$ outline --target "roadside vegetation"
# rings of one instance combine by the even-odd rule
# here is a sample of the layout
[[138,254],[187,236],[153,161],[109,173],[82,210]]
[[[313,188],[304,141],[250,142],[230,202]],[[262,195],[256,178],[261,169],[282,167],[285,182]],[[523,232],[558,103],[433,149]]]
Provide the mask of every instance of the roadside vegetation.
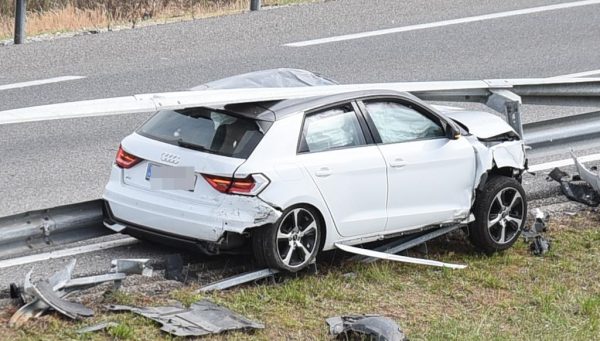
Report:
[[[172,339],[151,321],[129,313],[117,314],[104,311],[101,305],[107,303],[158,305],[174,299],[187,304],[206,297],[250,318],[263,322],[267,328],[252,334],[239,332],[206,338],[217,340],[324,340],[328,338],[325,318],[341,314],[372,313],[385,315],[397,321],[411,340],[600,340],[600,218],[597,212],[582,212],[573,217],[555,218],[549,224],[552,249],[543,257],[531,256],[526,244],[520,241],[510,251],[488,257],[474,252],[466,241],[448,244],[442,240],[429,247],[430,257],[448,262],[469,264],[466,270],[452,270],[380,261],[370,264],[347,262],[336,259],[321,262],[318,275],[302,275],[277,284],[250,285],[227,291],[203,295],[193,293],[197,286],[189,286],[165,292],[142,294],[123,293],[106,297],[107,302],[94,306],[99,316],[79,322],[68,321],[55,314],[50,314],[29,323],[21,330],[7,329],[6,322],[12,310],[0,314],[0,332],[3,338],[15,340],[137,340]],[[102,321],[112,321],[118,324],[107,331],[80,335],[74,333],[78,328]]]
[[[110,29],[117,26],[126,26],[135,27],[143,24],[187,20],[242,12],[249,10],[250,0],[27,0],[27,20],[26,29],[27,37],[47,33],[54,33],[84,30],[96,31]],[[14,12],[15,0],[0,0],[0,39],[10,39],[14,33]],[[274,6],[305,2],[312,2],[317,0],[262,0],[262,6]]]

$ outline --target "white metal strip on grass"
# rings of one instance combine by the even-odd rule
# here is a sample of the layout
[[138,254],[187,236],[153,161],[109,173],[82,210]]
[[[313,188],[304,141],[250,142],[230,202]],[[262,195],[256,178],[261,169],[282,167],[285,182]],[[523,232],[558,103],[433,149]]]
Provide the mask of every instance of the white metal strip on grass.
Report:
[[338,243],[333,244],[338,248],[344,251],[365,256],[389,260],[422,265],[427,265],[439,267],[444,267],[454,269],[462,269],[466,268],[466,265],[454,264],[437,261],[403,256],[382,252],[360,248],[342,244]]
[[[539,171],[552,169],[556,167],[560,167],[569,166],[575,164],[572,158],[568,159],[564,159],[535,165],[531,165],[528,170],[531,172],[535,172]],[[580,162],[587,162],[596,161],[600,160],[600,154],[592,154],[584,156],[578,158]]]
[[284,44],[284,46],[293,47],[301,47],[351,40],[390,34],[426,29],[466,23],[482,21],[509,17],[564,9],[591,5],[600,4],[600,0],[587,0],[550,5],[488,14],[434,22],[379,30],[336,36],[325,38],[296,42]]
[[0,269],[28,264],[41,261],[66,257],[98,251],[124,246],[135,244],[138,240],[131,237],[126,237],[126,238],[94,244],[54,251],[11,259],[1,260],[0,263]]
[[68,81],[82,79],[87,77],[81,76],[62,76],[53,78],[38,80],[23,82],[8,84],[4,85],[0,85],[0,91],[5,90],[21,88],[34,86],[48,84]]

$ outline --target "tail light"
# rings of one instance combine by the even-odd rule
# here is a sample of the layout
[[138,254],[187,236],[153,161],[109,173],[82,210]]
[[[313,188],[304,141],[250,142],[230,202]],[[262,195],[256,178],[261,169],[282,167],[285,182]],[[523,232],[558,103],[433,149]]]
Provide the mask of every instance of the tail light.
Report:
[[116,164],[121,168],[127,169],[132,167],[141,161],[142,159],[139,158],[133,155],[128,153],[123,150],[122,146],[119,146],[119,148],[116,157]]
[[246,195],[250,196],[259,194],[270,182],[263,174],[254,174],[250,175],[245,178],[234,178],[224,177],[206,174],[201,174],[204,178],[213,188],[222,193]]

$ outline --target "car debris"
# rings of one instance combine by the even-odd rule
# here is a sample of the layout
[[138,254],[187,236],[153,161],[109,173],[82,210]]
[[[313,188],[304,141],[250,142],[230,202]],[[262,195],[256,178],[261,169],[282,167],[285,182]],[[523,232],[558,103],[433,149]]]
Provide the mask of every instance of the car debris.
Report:
[[181,254],[173,254],[165,256],[165,273],[164,277],[168,280],[175,280],[181,282],[185,282],[185,278],[183,272],[183,259]]
[[373,257],[383,259],[408,263],[426,265],[449,268],[454,269],[462,269],[466,268],[466,265],[447,263],[431,260],[410,257],[397,255],[385,252],[382,252],[346,245],[339,243],[333,244],[338,248],[344,251],[361,255],[369,257]]
[[[391,254],[396,254],[420,245],[424,245],[428,241],[449,233],[458,229],[462,226],[457,224],[425,232],[422,234],[409,235],[405,237],[380,246],[374,249],[374,251],[383,252]],[[379,259],[375,257],[367,257],[360,255],[356,255],[351,258],[351,260],[359,260],[364,263],[371,263]]]
[[217,305],[205,299],[194,303],[187,309],[180,304],[175,306],[147,307],[141,308],[123,305],[113,305],[106,307],[111,311],[119,312],[126,311],[135,313],[156,321],[162,325],[161,330],[167,333],[177,336],[200,336],[220,333],[233,330],[240,330],[263,329],[264,325],[246,318],[223,307]]
[[77,278],[71,278],[77,261],[73,258],[65,267],[52,275],[49,279],[40,281],[36,283],[32,283],[31,279],[33,268],[26,274],[22,288],[14,285],[12,290],[20,294],[24,303],[13,315],[9,321],[9,327],[20,327],[29,319],[39,317],[51,308],[65,316],[74,319],[92,316],[94,311],[81,304],[69,301],[65,299],[68,295],[108,282],[114,282],[113,290],[117,290],[124,279],[130,274],[139,274],[148,276],[152,271],[145,265],[149,260],[112,260],[111,265],[111,273]]
[[150,260],[148,259],[116,259],[111,261],[111,272],[118,273],[124,273],[128,275],[137,274],[147,277],[151,277],[153,269],[147,265]]
[[561,192],[569,199],[593,207],[597,207],[600,203],[600,194],[588,183],[582,181],[580,177],[574,176],[572,177],[567,173],[556,167],[549,173],[548,178],[552,180],[556,181],[560,184]]
[[263,269],[255,271],[248,272],[230,277],[210,284],[199,289],[198,292],[205,292],[217,290],[223,290],[246,283],[259,280],[268,277],[272,277],[280,271],[273,269]]
[[537,256],[541,256],[548,252],[551,245],[551,241],[543,234],[548,231],[546,224],[550,218],[545,214],[538,208],[536,210],[535,220],[532,226],[522,231],[522,235],[526,243],[530,243],[530,250],[533,255]]
[[396,322],[389,318],[379,315],[348,315],[346,316],[339,316],[328,318],[326,321],[329,326],[329,334],[339,340],[357,340],[372,339],[380,341],[407,341],[408,339]]
[[82,328],[76,331],[76,333],[81,334],[89,333],[108,329],[114,327],[118,326],[118,323],[114,322],[103,322],[97,324]]
[[578,159],[571,150],[571,155],[573,159],[580,177],[584,181],[587,183],[595,190],[597,194],[600,193],[600,174],[596,168],[596,173],[592,172],[592,171],[587,169]]

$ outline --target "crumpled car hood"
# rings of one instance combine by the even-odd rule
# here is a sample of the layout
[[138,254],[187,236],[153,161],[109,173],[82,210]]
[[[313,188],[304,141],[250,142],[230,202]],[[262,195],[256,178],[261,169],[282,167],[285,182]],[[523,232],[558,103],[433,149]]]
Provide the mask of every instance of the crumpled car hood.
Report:
[[471,111],[457,110],[453,108],[445,107],[437,107],[444,115],[454,120],[467,127],[468,131],[479,138],[486,139],[508,133],[512,133],[517,134],[514,130],[508,123],[498,116],[487,112]]

